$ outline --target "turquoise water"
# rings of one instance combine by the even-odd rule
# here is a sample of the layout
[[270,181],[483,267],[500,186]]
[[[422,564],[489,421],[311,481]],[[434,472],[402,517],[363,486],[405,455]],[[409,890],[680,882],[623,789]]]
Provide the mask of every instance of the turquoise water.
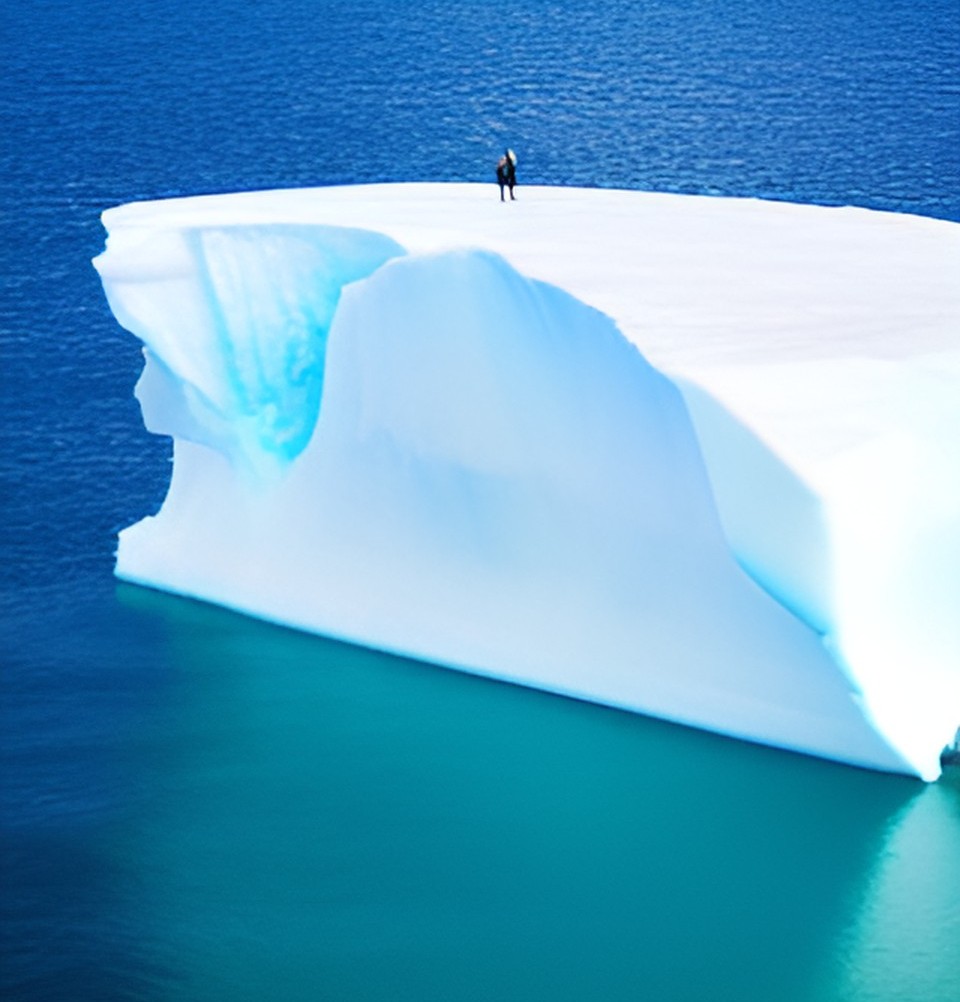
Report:
[[825,1002],[955,1002],[960,992],[960,778],[955,770],[933,786],[814,761],[295,633],[113,581],[115,533],[159,505],[169,474],[169,442],[146,435],[132,393],[141,355],[111,318],[89,260],[102,249],[101,209],[136,198],[285,185],[412,179],[488,180],[506,142],[520,153],[520,185],[573,183],[857,204],[960,220],[960,19],[956,0],[818,0],[808,5],[716,0],[507,0],[502,5],[292,0],[184,5],[163,0],[23,0],[0,18],[0,113],[0,400],[0,997],[18,1002],[140,1000],[717,1000]]
[[[61,789],[37,789],[33,822],[7,841],[6,894],[30,902],[7,931],[35,946],[6,964],[16,998],[276,999],[606,999],[951,1000],[955,997],[960,900],[960,774],[930,786],[779,752],[273,627],[217,609],[128,586],[117,587],[112,622],[124,627],[108,646],[88,608],[60,623],[80,651],[109,648],[114,663],[76,671],[83,698],[63,701],[56,715],[71,722],[45,760],[45,777],[59,776]],[[138,656],[131,637],[149,641],[150,654]],[[68,804],[68,789],[79,782],[85,793]],[[61,649],[49,636],[33,645]]]

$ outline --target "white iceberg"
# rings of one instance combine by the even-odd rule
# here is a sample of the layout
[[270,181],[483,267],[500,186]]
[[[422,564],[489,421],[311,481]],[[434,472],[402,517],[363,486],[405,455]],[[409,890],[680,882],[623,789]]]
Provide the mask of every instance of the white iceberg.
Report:
[[116,573],[122,578],[366,645],[860,766],[936,779],[940,753],[960,724],[960,225],[866,210],[631,192],[527,187],[504,206],[492,186],[412,184],[248,193],[126,205],[106,211],[107,249],[95,262],[117,320],[142,340],[147,363],[137,390],[148,429],[175,438],[172,483],[161,511],[121,532]]

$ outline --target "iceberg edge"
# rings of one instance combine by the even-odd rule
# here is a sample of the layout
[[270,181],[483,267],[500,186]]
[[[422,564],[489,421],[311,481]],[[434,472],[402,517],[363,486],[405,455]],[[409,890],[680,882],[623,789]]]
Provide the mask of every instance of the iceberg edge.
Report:
[[116,318],[144,342],[147,362],[137,390],[148,429],[175,439],[171,487],[160,512],[120,533],[119,577],[377,648],[847,763],[933,779],[960,717],[960,456],[960,306],[948,280],[949,265],[960,260],[960,226],[881,213],[626,192],[523,188],[516,205],[494,205],[485,186],[398,185],[213,196],[125,206],[104,213],[108,248],[95,262]]

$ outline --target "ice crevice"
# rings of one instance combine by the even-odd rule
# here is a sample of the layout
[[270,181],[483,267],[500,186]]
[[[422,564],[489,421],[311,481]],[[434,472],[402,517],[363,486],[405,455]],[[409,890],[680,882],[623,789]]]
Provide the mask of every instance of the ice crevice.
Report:
[[146,365],[136,390],[148,429],[174,438],[173,476],[162,509],[120,533],[116,573],[124,579],[217,603],[263,618],[460,668],[846,763],[933,779],[960,720],[960,288],[960,226],[862,210],[641,193],[528,188],[503,207],[481,186],[423,184],[248,193],[128,205],[106,211],[107,249],[96,261],[113,314],[143,342]]

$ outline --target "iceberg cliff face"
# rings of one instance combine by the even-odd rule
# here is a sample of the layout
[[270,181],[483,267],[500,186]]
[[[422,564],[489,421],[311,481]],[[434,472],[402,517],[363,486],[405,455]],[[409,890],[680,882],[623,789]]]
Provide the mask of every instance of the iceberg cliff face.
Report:
[[95,261],[115,315],[145,344],[146,366],[137,391],[149,429],[174,436],[174,475],[162,510],[121,533],[116,573],[126,579],[223,604],[268,619],[461,668],[850,763],[931,778],[960,718],[960,306],[948,274],[960,257],[959,226],[877,213],[616,192],[524,188],[521,202],[503,207],[474,185],[399,185],[210,197],[126,206],[106,212],[107,250]]

